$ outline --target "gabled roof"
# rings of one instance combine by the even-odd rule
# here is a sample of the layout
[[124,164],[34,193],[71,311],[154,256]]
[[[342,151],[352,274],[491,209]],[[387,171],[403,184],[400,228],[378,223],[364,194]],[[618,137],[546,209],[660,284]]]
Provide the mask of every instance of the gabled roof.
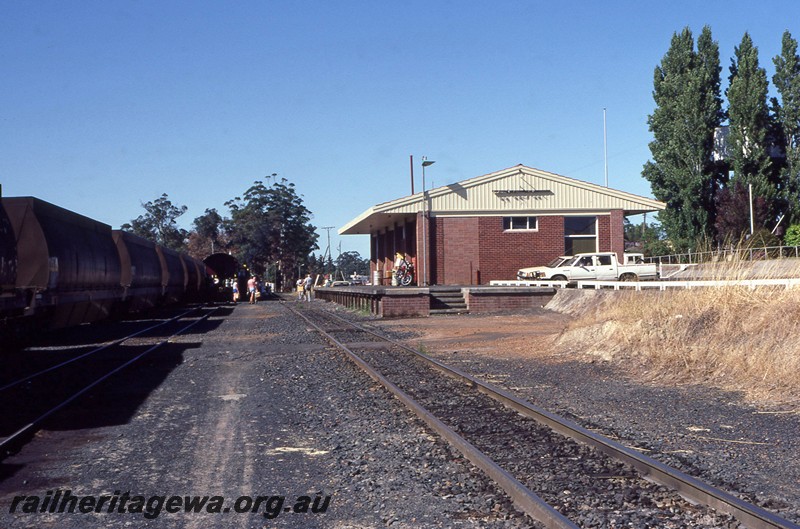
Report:
[[369,234],[416,216],[423,208],[433,216],[466,216],[515,215],[602,214],[614,210],[622,210],[627,215],[665,210],[666,203],[521,165],[517,166],[429,190],[423,196],[422,192],[373,206],[338,230],[340,234]]

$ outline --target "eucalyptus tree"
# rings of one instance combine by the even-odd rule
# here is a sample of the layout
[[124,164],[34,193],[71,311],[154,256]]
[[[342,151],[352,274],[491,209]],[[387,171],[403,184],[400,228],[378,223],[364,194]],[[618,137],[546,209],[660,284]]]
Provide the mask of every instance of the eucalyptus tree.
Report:
[[204,213],[193,221],[193,228],[189,235],[189,240],[187,248],[188,252],[193,256],[202,259],[212,254],[223,250],[226,242],[223,226],[226,220],[213,208],[207,208]]
[[341,271],[345,276],[349,276],[353,274],[362,275],[369,275],[369,259],[362,258],[359,252],[355,251],[348,251],[340,254],[335,261],[337,269]]
[[188,232],[177,225],[177,219],[185,213],[187,209],[186,205],[178,206],[173,204],[165,192],[158,198],[142,205],[146,212],[130,222],[122,225],[122,229],[177,251],[185,251]]
[[257,181],[241,196],[226,202],[231,212],[230,219],[226,221],[226,230],[230,237],[230,242],[241,262],[247,264],[253,273],[264,274],[274,263],[282,275],[290,275],[297,265],[304,263],[313,250],[317,248],[317,235],[314,227],[311,223],[311,213],[305,206],[301,197],[296,193],[294,184],[284,179],[272,183],[269,187],[262,181]]

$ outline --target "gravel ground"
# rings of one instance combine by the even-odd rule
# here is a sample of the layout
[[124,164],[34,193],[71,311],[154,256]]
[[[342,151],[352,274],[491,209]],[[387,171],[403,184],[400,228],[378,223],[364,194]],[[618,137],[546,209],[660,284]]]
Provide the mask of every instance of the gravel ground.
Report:
[[[103,387],[42,430],[21,451],[0,463],[0,528],[179,527],[306,527],[310,528],[421,527],[508,528],[531,527],[530,521],[512,509],[508,500],[466,461],[433,436],[402,406],[292,316],[277,302],[238,305],[229,316],[216,317]],[[100,512],[90,513],[25,512],[43,505],[44,499],[69,490],[74,496],[109,496]],[[158,496],[211,496],[201,513],[169,513],[164,499],[157,517]],[[108,505],[121,505],[125,497],[128,507],[139,501],[153,502],[140,513],[119,513]],[[305,497],[322,512],[294,513],[292,506]],[[235,513],[249,505],[247,497],[265,496],[257,513]],[[21,496],[14,513],[9,512],[15,498]]]
[[637,380],[635,370],[579,353],[555,353],[551,347],[554,339],[566,326],[567,316],[542,309],[496,315],[470,315],[409,320],[374,320],[368,323],[420,347],[433,356],[509,390],[539,406],[572,419],[584,426],[595,430],[772,511],[796,523],[800,523],[800,438],[800,409],[750,404],[739,394],[696,385],[659,386]]
[[[176,527],[468,527],[514,528],[531,526],[469,463],[435,438],[398,403],[274,301],[253,306],[241,303],[230,316],[216,318],[105,387],[43,430],[17,454],[0,463],[0,528]],[[517,314],[369,321],[373,325],[422,346],[433,354],[550,410],[565,415],[775,511],[796,522],[800,521],[799,418],[796,411],[756,407],[743,402],[739,395],[694,386],[658,387],[639,382],[624,367],[575,355],[554,355],[548,347],[565,323],[565,317],[545,310]],[[156,518],[121,513],[69,514],[8,512],[15,496],[45,495],[61,489],[80,495],[124,494],[224,496],[229,508],[237,496],[286,496],[288,505],[301,495],[318,501],[318,509],[330,495],[325,513],[282,513],[270,520],[262,515],[274,502],[255,513],[162,513]],[[317,301],[313,304],[362,321],[366,318]]]
[[706,527],[736,527],[729,516],[715,516],[713,512],[685,502],[674,492],[638,477],[632,467],[611,459],[584,445],[566,438],[502,405],[489,397],[437,372],[405,352],[373,350],[356,351],[363,358],[427,409],[499,464],[560,512],[581,527],[618,527],[661,528]]

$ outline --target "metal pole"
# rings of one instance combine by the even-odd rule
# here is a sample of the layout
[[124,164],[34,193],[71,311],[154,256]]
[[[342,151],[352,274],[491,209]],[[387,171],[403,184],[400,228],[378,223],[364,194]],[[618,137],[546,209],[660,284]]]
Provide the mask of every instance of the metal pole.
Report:
[[423,271],[422,278],[423,285],[428,286],[428,268],[427,264],[428,258],[427,233],[427,194],[425,180],[425,170],[426,166],[431,165],[436,162],[427,160],[426,156],[422,156],[422,163],[423,207],[423,250],[424,254],[423,258],[422,267]]
[[605,181],[605,187],[608,187],[608,173],[607,150],[607,139],[606,116],[606,107],[603,110],[603,117],[604,139],[604,159]]
[[749,184],[749,195],[750,217],[750,235],[752,236],[754,231],[753,208],[752,188],[752,184]]
[[423,206],[422,213],[423,211],[422,220],[423,249],[421,284],[418,280],[418,286],[422,286],[427,285],[427,255],[428,251],[427,244],[427,233],[426,210],[426,200],[425,177],[425,166],[426,157],[423,155],[422,170],[422,192]]
[[410,155],[410,169],[411,189],[411,195],[413,195],[415,191],[414,190],[414,181],[413,160],[413,155]]

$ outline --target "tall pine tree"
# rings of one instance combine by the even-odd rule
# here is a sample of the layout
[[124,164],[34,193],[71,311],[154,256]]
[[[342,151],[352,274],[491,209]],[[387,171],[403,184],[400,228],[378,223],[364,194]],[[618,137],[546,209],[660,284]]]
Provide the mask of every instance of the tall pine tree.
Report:
[[691,248],[698,240],[712,236],[714,221],[714,200],[721,176],[717,167],[713,162],[714,132],[723,118],[719,81],[720,65],[718,44],[713,41],[710,28],[705,26],[698,41],[698,50],[694,50],[694,39],[689,28],[674,34],[668,51],[655,71],[653,96],[657,107],[647,121],[655,139],[649,144],[653,160],[646,163],[642,174],[650,183],[656,198],[667,203],[667,209],[658,215],[668,237],[678,251]]

